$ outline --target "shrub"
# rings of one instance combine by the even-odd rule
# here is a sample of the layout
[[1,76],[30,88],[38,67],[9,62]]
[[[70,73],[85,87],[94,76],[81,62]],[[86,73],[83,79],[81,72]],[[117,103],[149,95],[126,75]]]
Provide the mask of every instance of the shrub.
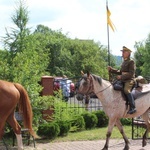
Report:
[[96,115],[98,120],[97,127],[106,127],[108,124],[108,120],[109,120],[104,111],[100,110],[94,112],[92,113]]
[[123,126],[124,125],[132,125],[132,119],[128,118],[121,118],[121,120],[120,120]]
[[50,139],[53,139],[59,135],[60,131],[59,125],[55,122],[49,122],[51,123],[46,123],[39,125],[37,133],[39,136],[43,136]]
[[59,134],[60,136],[64,136],[68,134],[69,131],[71,126],[70,121],[59,121],[58,124],[60,128],[60,133]]
[[87,129],[91,129],[95,127],[96,127],[98,120],[95,114],[91,113],[83,113],[82,115],[84,119],[85,123],[85,128]]
[[81,131],[81,130],[85,129],[85,124],[83,116],[81,116],[77,115],[79,116],[75,116],[71,122],[71,127],[70,131],[74,132],[77,131]]

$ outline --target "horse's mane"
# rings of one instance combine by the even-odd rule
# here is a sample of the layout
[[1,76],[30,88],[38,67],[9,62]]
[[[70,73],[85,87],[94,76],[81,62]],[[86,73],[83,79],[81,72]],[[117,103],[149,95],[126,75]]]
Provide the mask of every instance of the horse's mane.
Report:
[[92,75],[94,79],[94,80],[98,81],[98,82],[101,86],[102,82],[102,78],[99,76],[92,74]]

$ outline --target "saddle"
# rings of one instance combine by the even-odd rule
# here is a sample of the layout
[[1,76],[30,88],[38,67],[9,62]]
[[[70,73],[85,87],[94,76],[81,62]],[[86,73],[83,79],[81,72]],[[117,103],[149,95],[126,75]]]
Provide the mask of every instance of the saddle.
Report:
[[136,99],[140,96],[141,96],[146,93],[150,92],[150,84],[148,84],[146,79],[141,76],[137,76],[139,77],[135,78],[136,85],[134,86],[131,92],[132,96],[133,94],[134,99]]
[[[139,96],[143,96],[142,95],[147,93],[150,92],[150,83],[147,83],[147,80],[141,76],[137,76],[139,77],[135,78],[135,84],[132,89],[131,93],[133,96],[134,100],[138,98]],[[117,80],[113,83],[113,85],[114,89],[117,90],[121,91],[122,95],[124,98],[124,100],[127,100],[126,96],[123,91],[123,86],[124,86],[122,82]]]

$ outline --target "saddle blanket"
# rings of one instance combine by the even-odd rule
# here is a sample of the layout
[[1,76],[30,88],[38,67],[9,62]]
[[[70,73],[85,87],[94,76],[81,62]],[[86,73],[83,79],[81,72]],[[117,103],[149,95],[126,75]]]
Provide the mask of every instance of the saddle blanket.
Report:
[[146,93],[150,92],[150,84],[143,84],[142,86],[135,88],[132,90],[132,94],[134,98],[135,99],[140,96]]

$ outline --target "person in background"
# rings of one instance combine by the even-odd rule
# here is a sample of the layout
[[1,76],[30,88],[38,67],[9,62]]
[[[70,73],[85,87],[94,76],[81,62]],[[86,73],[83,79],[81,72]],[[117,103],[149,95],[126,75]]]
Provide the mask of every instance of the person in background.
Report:
[[135,72],[136,68],[135,63],[130,57],[132,51],[128,48],[124,46],[123,47],[122,52],[122,56],[124,60],[121,66],[121,69],[119,70],[115,69],[110,66],[108,66],[108,71],[111,73],[117,74],[117,80],[121,80],[124,84],[124,92],[126,96],[129,103],[130,107],[129,111],[126,113],[131,114],[132,114],[136,112],[135,102],[133,97],[131,93],[131,91],[133,87],[134,83],[135,84],[134,80],[135,76]]
[[63,78],[61,82],[61,86],[63,97],[63,99],[67,102],[70,96],[70,84],[67,83],[68,78],[66,77],[68,76],[63,75]]

